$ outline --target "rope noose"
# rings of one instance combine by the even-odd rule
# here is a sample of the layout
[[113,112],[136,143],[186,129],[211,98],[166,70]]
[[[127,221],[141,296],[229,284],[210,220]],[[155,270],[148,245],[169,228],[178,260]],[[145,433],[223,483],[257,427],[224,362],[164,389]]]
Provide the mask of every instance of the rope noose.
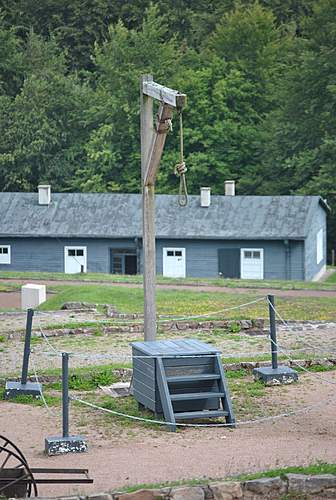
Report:
[[174,171],[176,176],[180,177],[179,195],[178,200],[179,205],[182,207],[186,206],[188,202],[187,184],[185,175],[187,171],[187,168],[185,164],[184,157],[183,131],[182,109],[179,111],[180,125],[180,161],[175,166]]

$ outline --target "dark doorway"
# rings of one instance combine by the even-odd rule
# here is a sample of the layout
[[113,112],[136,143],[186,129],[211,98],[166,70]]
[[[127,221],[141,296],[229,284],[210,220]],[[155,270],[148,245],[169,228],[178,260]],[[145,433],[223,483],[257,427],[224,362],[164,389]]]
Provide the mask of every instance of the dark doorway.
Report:
[[224,278],[240,278],[240,248],[230,248],[226,249],[218,249],[218,270],[220,275]]
[[128,274],[132,275],[137,274],[137,256],[135,250],[131,249],[110,249],[111,256],[111,260],[110,258],[111,266],[110,272],[113,274]]
[[125,274],[137,274],[137,258],[136,254],[132,255],[125,255]]

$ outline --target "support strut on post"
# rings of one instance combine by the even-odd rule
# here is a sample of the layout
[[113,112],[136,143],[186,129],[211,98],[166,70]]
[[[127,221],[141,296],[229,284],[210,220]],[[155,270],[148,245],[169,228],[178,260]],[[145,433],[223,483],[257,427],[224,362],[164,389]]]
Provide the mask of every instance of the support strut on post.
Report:
[[298,380],[298,373],[286,365],[282,365],[278,366],[278,348],[276,327],[275,300],[273,295],[268,295],[267,297],[269,309],[270,335],[270,341],[272,365],[271,367],[264,367],[253,369],[254,380],[260,380],[267,385],[272,385],[289,384]]
[[28,375],[30,350],[32,327],[34,313],[34,309],[27,309],[26,327],[24,349],[22,369],[21,378],[20,382],[16,381],[7,381],[6,383],[4,397],[6,399],[12,399],[18,396],[23,395],[30,395],[36,398],[40,397],[42,390],[41,384],[37,382],[28,382]]
[[75,435],[69,435],[69,353],[63,352],[62,355],[62,436],[48,437],[45,440],[45,451],[48,456],[70,453],[81,453],[87,451],[87,442],[83,436]]

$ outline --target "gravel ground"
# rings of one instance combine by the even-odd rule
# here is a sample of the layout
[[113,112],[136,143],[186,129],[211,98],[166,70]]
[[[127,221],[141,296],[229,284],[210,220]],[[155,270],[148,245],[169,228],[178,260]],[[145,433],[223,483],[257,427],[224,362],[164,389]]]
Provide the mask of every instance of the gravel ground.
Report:
[[[71,367],[120,362],[129,363],[131,353],[130,342],[142,339],[142,333],[111,333],[102,335],[88,334],[80,334],[49,338],[50,345],[41,337],[41,330],[45,332],[47,325],[73,323],[87,321],[106,320],[105,315],[95,312],[56,311],[35,315],[33,324],[36,335],[41,338],[35,338],[32,351],[33,359],[39,373],[48,368],[60,366],[60,358],[45,354],[53,352],[53,348],[57,350],[81,354],[71,358]],[[278,325],[278,342],[286,355],[296,358],[313,356],[323,358],[336,358],[336,323],[318,322],[304,323],[294,322],[287,325]],[[224,333],[218,330],[210,331],[180,331],[164,334],[164,338],[178,338],[193,337],[202,341],[214,343],[222,352],[223,357],[229,362],[232,357],[249,358],[269,354],[270,344],[266,332],[261,335],[249,335],[243,332],[237,333]],[[25,313],[0,313],[0,335],[9,336],[7,341],[0,343],[1,362],[0,367],[0,375],[19,371],[22,365],[23,347],[23,342],[16,332],[25,330]],[[98,355],[107,355],[110,357],[102,358]]]

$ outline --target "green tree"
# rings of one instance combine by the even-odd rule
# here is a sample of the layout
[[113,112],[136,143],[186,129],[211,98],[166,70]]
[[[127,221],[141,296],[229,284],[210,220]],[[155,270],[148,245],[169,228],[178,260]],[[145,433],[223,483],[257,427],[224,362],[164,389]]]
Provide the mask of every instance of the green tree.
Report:
[[140,190],[140,139],[139,116],[139,79],[141,74],[153,73],[157,81],[164,82],[166,85],[170,83],[179,67],[181,52],[174,38],[167,40],[167,26],[159,15],[157,7],[149,7],[141,30],[127,29],[122,22],[110,28],[107,40],[95,48],[94,61],[97,69],[96,76],[96,97],[90,109],[90,118],[97,123],[85,147],[87,162],[85,168],[79,171],[72,184],[74,188],[82,190],[93,189],[92,175],[94,175],[96,190],[103,189],[134,192]]
[[[336,4],[331,0],[321,0],[314,5],[313,14],[302,22],[302,37],[296,39],[292,52],[288,58],[287,71],[279,85],[277,96],[278,106],[265,122],[265,149],[262,162],[256,176],[257,191],[261,193],[275,193],[279,194],[298,193],[319,194],[329,199],[334,211],[336,207],[335,198],[336,171],[334,167],[335,161],[336,111],[336,87],[335,83],[336,67]],[[334,214],[331,219],[330,244],[336,245]]]
[[74,171],[83,158],[81,143],[85,137],[85,111],[91,92],[87,87],[80,84],[74,76],[66,76],[64,56],[60,53],[55,41],[44,42],[32,32],[29,36],[24,56],[25,62],[25,78],[20,92],[13,98],[3,98],[1,102],[2,113],[0,123],[0,176],[3,190],[33,190],[40,181],[50,181],[56,189],[65,189],[68,179],[72,177]]
[[17,93],[22,83],[23,77],[23,61],[21,41],[16,35],[14,28],[7,28],[4,21],[4,17],[0,12],[0,94],[10,95],[12,96]]

